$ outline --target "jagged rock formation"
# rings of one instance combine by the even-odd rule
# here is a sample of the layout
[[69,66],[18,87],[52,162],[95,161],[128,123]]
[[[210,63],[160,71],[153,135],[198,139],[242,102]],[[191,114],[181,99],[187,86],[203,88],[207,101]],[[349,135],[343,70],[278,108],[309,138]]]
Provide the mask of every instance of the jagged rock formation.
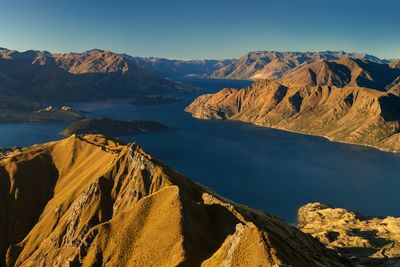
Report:
[[72,136],[63,140],[7,152],[0,160],[0,213],[0,253],[1,265],[12,266],[99,266],[199,266],[277,266],[281,264],[296,266],[345,266],[346,262],[313,238],[269,214],[251,209],[224,199],[205,187],[193,182],[159,162],[136,145],[125,145],[98,135]]
[[185,110],[197,118],[210,119],[226,119],[246,121],[263,126],[304,133],[323,136],[336,141],[373,146],[383,150],[400,152],[400,97],[396,96],[392,85],[400,75],[400,69],[394,69],[385,64],[380,64],[344,57],[339,60],[331,61],[320,61],[303,65],[294,69],[278,80],[265,80],[256,82],[248,88],[239,90],[231,89],[225,89],[213,94],[203,95],[194,100]]
[[115,120],[104,118],[99,119],[87,119],[78,121],[74,123],[61,132],[60,134],[64,136],[69,136],[75,134],[101,134],[109,136],[129,135],[134,134],[156,132],[162,131],[168,129],[168,127],[160,123],[155,121],[143,120],[137,120],[125,121]]
[[306,233],[311,234],[328,247],[339,252],[355,263],[367,266],[400,266],[400,218],[391,217],[381,218],[366,218],[354,212],[341,208],[335,208],[331,206],[319,203],[311,203],[300,208],[298,214],[298,219],[299,229]]
[[389,62],[367,54],[355,53],[348,53],[341,51],[306,52],[287,52],[265,51],[259,51],[255,52],[251,52],[227,65],[220,68],[204,76],[209,78],[242,79],[251,79],[255,80],[260,79],[273,79],[280,78],[290,70],[303,64],[307,64],[323,60],[336,60],[345,56],[353,58],[362,59],[372,62],[382,64]]
[[116,97],[134,96],[140,94],[148,94],[174,92],[181,92],[193,90],[191,86],[186,86],[161,78],[138,66],[129,56],[96,49],[82,53],[54,54],[44,51],[32,51],[20,52],[12,50],[0,49],[0,86],[23,96],[38,100],[64,101],[69,100],[85,100],[93,98]]

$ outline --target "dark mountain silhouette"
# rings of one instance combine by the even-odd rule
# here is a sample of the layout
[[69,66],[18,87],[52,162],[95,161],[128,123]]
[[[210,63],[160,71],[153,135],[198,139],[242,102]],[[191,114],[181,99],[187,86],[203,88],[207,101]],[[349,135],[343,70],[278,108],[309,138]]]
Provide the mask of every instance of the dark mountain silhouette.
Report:
[[157,93],[182,92],[193,90],[191,86],[186,86],[161,78],[150,72],[138,66],[127,56],[97,49],[82,53],[54,54],[44,51],[31,51],[21,52],[2,49],[0,53],[0,73],[1,77],[0,86],[7,89],[35,99],[44,100],[84,100],[94,98],[131,96],[140,94],[144,95]]

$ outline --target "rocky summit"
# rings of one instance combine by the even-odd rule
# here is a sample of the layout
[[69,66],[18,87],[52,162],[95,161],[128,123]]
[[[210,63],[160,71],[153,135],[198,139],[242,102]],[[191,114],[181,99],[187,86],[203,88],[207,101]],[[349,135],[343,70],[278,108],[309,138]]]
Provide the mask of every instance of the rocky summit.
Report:
[[400,69],[393,68],[386,64],[381,64],[363,60],[344,57],[338,60],[324,60],[300,66],[292,70],[279,79],[261,80],[254,83],[248,88],[238,90],[227,88],[216,93],[199,96],[185,109],[197,118],[208,119],[225,119],[246,121],[262,126],[303,133],[322,136],[334,141],[371,146],[387,151],[400,152],[400,98],[398,94],[398,88],[400,76]]
[[72,136],[63,140],[4,152],[0,159],[0,213],[0,253],[1,265],[12,266],[198,266],[345,266],[349,263],[310,236],[267,213],[254,210],[221,197],[211,190],[190,180],[157,160],[134,144],[125,145],[99,135]]
[[337,251],[355,264],[363,266],[400,266],[400,218],[391,217],[379,218],[364,217],[352,211],[341,208],[335,208],[331,206],[319,203],[311,203],[300,208],[298,214],[298,219],[299,227],[303,232],[311,234],[329,248]]

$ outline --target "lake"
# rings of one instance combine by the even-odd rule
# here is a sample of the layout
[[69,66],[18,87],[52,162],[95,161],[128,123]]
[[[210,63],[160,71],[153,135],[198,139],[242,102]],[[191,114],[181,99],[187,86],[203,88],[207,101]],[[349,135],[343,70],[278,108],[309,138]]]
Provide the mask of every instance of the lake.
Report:
[[[249,85],[249,81],[219,80],[208,80],[192,78],[178,79],[200,87],[197,92],[183,95],[172,95],[182,98],[183,102],[156,106],[136,107],[129,104],[130,99],[111,99],[99,102],[83,103],[68,103],[76,109],[88,111],[88,117],[106,117],[118,119],[150,119],[160,121],[171,128],[166,132],[132,136],[121,136],[126,141],[135,141],[160,160],[192,179],[210,187],[221,195],[255,208],[267,211],[291,223],[296,223],[297,209],[304,204],[311,202],[321,202],[355,210],[365,215],[384,216],[391,215],[400,216],[400,156],[379,151],[372,148],[331,142],[323,138],[258,127],[250,124],[240,122],[196,120],[182,110],[199,94],[215,92],[226,86],[238,88]],[[42,123],[0,124],[0,147],[23,146],[62,138],[56,134],[70,123]]]

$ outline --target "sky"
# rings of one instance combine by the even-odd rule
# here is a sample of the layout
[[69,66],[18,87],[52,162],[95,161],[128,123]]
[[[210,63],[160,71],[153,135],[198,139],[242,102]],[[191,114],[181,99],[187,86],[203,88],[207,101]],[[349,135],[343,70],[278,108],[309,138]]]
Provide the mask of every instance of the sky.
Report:
[[281,0],[277,1],[263,0],[153,0],[130,1],[78,0],[0,0],[0,47],[24,51],[29,49],[42,50],[53,52],[80,52],[96,48],[138,56],[149,56],[184,59],[221,58],[236,58],[251,51],[266,50],[289,51],[308,51],[339,50],[368,53],[384,58],[400,58],[400,0]]

